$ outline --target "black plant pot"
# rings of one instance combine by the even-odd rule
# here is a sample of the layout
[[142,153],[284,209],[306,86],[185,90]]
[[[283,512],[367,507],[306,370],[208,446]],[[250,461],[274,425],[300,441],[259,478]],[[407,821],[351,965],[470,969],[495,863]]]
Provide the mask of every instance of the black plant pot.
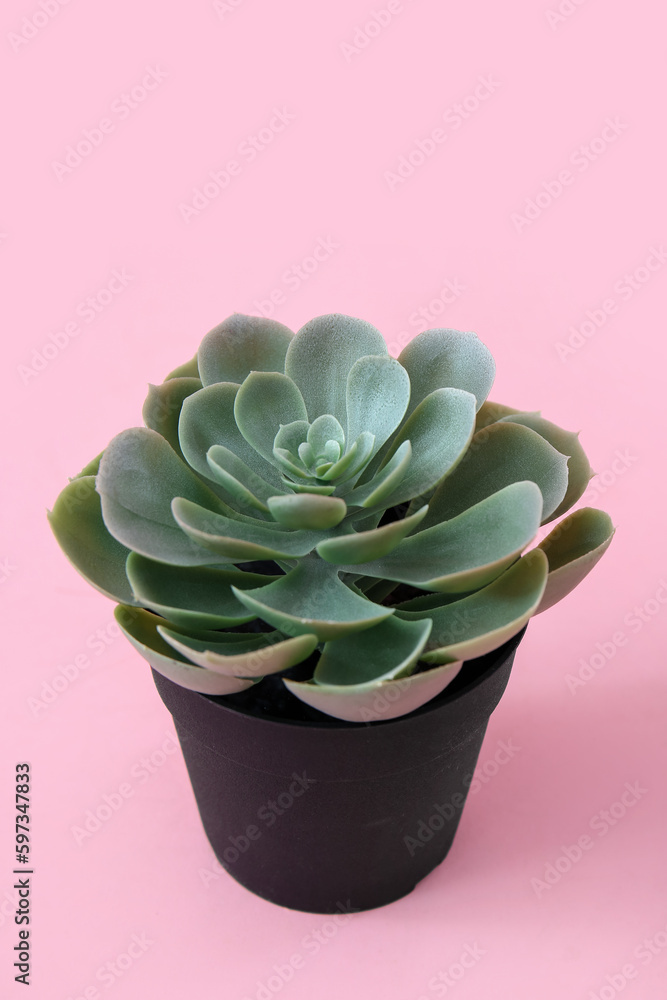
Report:
[[407,894],[446,857],[453,840],[490,717],[506,687],[516,650],[525,630],[493,653],[467,662],[447,690],[421,708],[397,719],[362,724],[346,723],[312,711],[311,721],[290,721],[248,713],[226,699],[217,699],[188,691],[153,671],[156,686],[174,720],[204,828],[218,860],[239,883],[266,900],[294,909],[318,913],[363,910],[385,905]]

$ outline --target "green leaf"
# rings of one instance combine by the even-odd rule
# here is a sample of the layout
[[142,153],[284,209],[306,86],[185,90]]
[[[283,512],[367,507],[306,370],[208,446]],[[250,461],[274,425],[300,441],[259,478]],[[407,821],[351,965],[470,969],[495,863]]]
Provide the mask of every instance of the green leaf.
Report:
[[274,440],[274,447],[289,452],[292,457],[296,458],[299,452],[299,446],[306,441],[310,426],[309,421],[302,419],[285,424],[281,424]]
[[292,378],[301,391],[311,422],[320,414],[333,414],[342,426],[346,427],[346,385],[348,374],[357,360],[367,355],[388,355],[387,347],[381,333],[369,323],[341,314],[330,314],[315,318],[303,326],[295,335],[289,346],[285,359],[285,373]]
[[341,495],[349,491],[370,461],[374,450],[374,437],[370,432],[364,431],[351,446],[346,454],[325,473],[322,478],[326,480],[336,480],[337,486],[342,486]]
[[283,679],[285,685],[295,696],[308,705],[330,716],[352,722],[365,723],[387,720],[409,714],[441,693],[454,679],[462,667],[462,662],[438,667],[401,679],[355,685],[327,685],[310,682],[306,683]]
[[283,371],[285,354],[293,335],[289,329],[275,320],[235,313],[206,334],[201,343],[198,353],[198,364],[203,385],[223,382],[242,383],[251,371]]
[[397,487],[406,476],[406,471],[412,459],[412,449],[410,440],[404,440],[384,466],[368,483],[354,488],[346,497],[346,501],[349,506],[359,506],[363,508],[371,508],[382,503],[396,491]]
[[305,404],[297,387],[289,377],[280,373],[255,371],[250,374],[238,390],[234,407],[234,416],[239,430],[248,443],[269,463],[274,462],[274,442],[281,425],[307,419]]
[[90,476],[96,476],[99,470],[100,462],[103,454],[103,450],[94,458],[75,476],[70,479],[70,481],[83,478]]
[[[273,452],[274,458],[278,466],[287,474],[303,481],[311,481],[310,475],[300,463],[300,459],[295,459],[290,452],[285,449],[274,446]],[[282,479],[286,478],[283,474]]]
[[547,520],[553,520],[569,510],[585,491],[592,476],[592,470],[587,457],[579,441],[578,433],[569,432],[533,413],[519,413],[499,418],[502,423],[510,422],[528,427],[537,433],[562,454],[568,456],[568,482],[566,492],[562,501]]
[[294,529],[304,529],[323,530],[332,528],[339,524],[345,516],[347,511],[345,502],[337,497],[323,495],[316,493],[297,493],[295,494],[269,497],[267,501],[270,512],[276,521],[286,527]]
[[491,388],[495,375],[495,362],[489,350],[474,333],[445,329],[430,329],[421,333],[408,343],[397,359],[406,370],[410,380],[411,394],[407,416],[435,389],[450,387],[467,391],[476,396],[476,410],[481,407]]
[[206,458],[209,449],[216,444],[225,447],[261,478],[276,485],[280,484],[280,478],[271,460],[267,461],[247,442],[236,425],[234,414],[235,400],[240,387],[231,383],[220,383],[205,387],[186,399],[183,405],[178,430],[180,443],[187,462],[204,477],[211,477],[211,470]]
[[178,433],[179,418],[184,400],[203,387],[199,378],[181,377],[172,377],[160,385],[149,385],[149,392],[142,409],[142,416],[147,427],[159,433],[167,440],[179,457],[184,458],[180,445]]
[[600,559],[609,546],[615,530],[608,514],[594,508],[586,507],[574,512],[560,522],[538,546],[548,556],[549,572],[545,593],[536,614],[548,609],[570,593],[587,575]]
[[434,391],[423,400],[404,424],[395,438],[380,467],[380,471],[385,467],[403,442],[409,439],[412,450],[411,460],[400,482],[391,493],[382,499],[383,507],[397,505],[420,495],[432,487],[451,471],[460,460],[472,437],[475,418],[475,397],[470,393],[454,388],[442,388]]
[[146,558],[136,553],[131,553],[127,560],[126,573],[139,604],[151,609],[176,624],[189,629],[219,629],[242,624],[255,618],[236,598],[231,589],[231,584],[241,587],[254,587],[278,578],[279,576],[266,577],[261,574],[244,572],[235,568],[227,569],[208,567],[186,567],[168,566]]
[[507,416],[524,412],[508,406],[488,400],[487,399],[478,411],[476,421],[476,432],[491,424],[496,422]]
[[431,621],[403,621],[392,616],[367,630],[325,643],[313,677],[317,684],[343,685],[360,684],[397,678],[411,673],[425,645],[431,630]]
[[192,470],[179,458],[165,439],[155,431],[145,428],[131,428],[114,437],[104,452],[95,486],[101,497],[102,515],[107,528],[116,539],[128,548],[159,561],[184,565],[199,565],[219,561],[193,543],[179,528],[171,514],[171,501],[175,493],[215,510],[226,510],[224,503],[199,480]]
[[135,648],[157,672],[186,689],[213,696],[217,696],[237,693],[251,687],[256,681],[225,676],[202,668],[187,661],[164,640],[157,630],[157,626],[165,620],[149,612],[119,604],[115,610],[115,617],[122,631]]
[[250,678],[262,677],[285,670],[307,659],[319,644],[315,634],[307,634],[285,639],[279,631],[252,636],[247,642],[230,641],[226,638],[219,641],[213,641],[188,638],[175,634],[163,626],[158,626],[158,631],[177,651],[199,666],[227,676]]
[[109,533],[102,516],[100,497],[95,488],[95,475],[74,478],[61,492],[55,502],[53,510],[47,515],[52,530],[62,550],[84,579],[106,596],[121,603],[130,604],[136,603],[124,570],[129,550]]
[[254,525],[218,514],[182,498],[175,498],[172,507],[175,519],[186,534],[206,549],[215,553],[225,561],[233,562],[269,559],[277,557],[290,558],[303,556],[312,551],[323,536],[322,531],[290,531],[276,524],[272,527],[265,527],[263,523],[258,522]]
[[535,535],[539,527],[542,498],[538,487],[533,482],[520,482],[506,487],[454,518],[406,538],[396,550],[383,558],[359,565],[365,575],[395,580],[428,590],[449,593],[464,593],[482,587],[496,578],[514,561]]
[[197,354],[192,359],[178,366],[165,377],[164,381],[177,378],[190,378],[190,377],[199,379],[199,373],[197,361]]
[[307,443],[312,450],[314,458],[325,455],[328,442],[333,440],[341,447],[335,459],[336,462],[340,457],[341,451],[345,445],[345,434],[343,428],[337,419],[330,414],[322,414],[311,423],[307,433]]
[[428,507],[424,506],[421,510],[410,517],[394,521],[380,527],[360,532],[354,532],[334,538],[327,539],[319,543],[316,549],[321,558],[331,563],[355,565],[385,556],[399,545],[403,540],[425,517]]
[[426,619],[432,621],[433,626],[427,645],[427,650],[420,658],[426,662],[439,664],[483,656],[502,645],[521,630],[536,611],[545,589],[548,567],[546,556],[538,549],[534,549],[521,558],[489,585],[471,595],[440,608],[412,613],[396,609],[396,616],[412,621]]
[[396,359],[383,355],[362,357],[353,364],[347,377],[346,398],[346,436],[348,441],[354,441],[365,430],[375,436],[374,453],[380,448],[399,425],[405,413],[410,396],[410,381],[406,371]]
[[290,480],[285,477],[281,477],[281,482],[284,487],[297,493],[314,493],[327,496],[333,494],[336,486],[330,485],[317,485],[311,480],[300,483]]
[[249,511],[257,510],[268,514],[267,499],[275,494],[275,487],[259,476],[230,450],[222,445],[213,445],[207,452],[206,459],[212,476],[232,499],[237,509]]
[[370,627],[393,613],[393,609],[379,606],[357,595],[339,579],[337,570],[316,556],[301,560],[297,567],[278,580],[264,587],[243,591],[233,588],[235,594],[242,603],[268,623],[290,635],[315,633],[320,641],[325,641]]
[[436,489],[429,503],[429,512],[420,530],[456,516],[510,484],[528,480],[535,482],[541,490],[544,502],[542,518],[545,522],[564,499],[568,478],[568,458],[561,454],[536,432],[517,423],[500,423],[490,425],[475,435],[464,458],[457,467]]

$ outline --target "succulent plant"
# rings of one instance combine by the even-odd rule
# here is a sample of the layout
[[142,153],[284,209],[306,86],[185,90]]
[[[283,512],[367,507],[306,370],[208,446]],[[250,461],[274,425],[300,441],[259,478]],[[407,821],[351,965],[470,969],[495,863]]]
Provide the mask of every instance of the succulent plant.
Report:
[[295,334],[277,321],[235,314],[205,335],[196,356],[150,389],[143,410],[145,426],[123,430],[61,493],[48,517],[59,544],[88,582],[119,603],[115,613],[124,634],[155,670],[184,687],[212,696],[234,695],[299,664],[309,668],[306,679],[281,678],[293,695],[317,711],[360,723],[406,714],[442,692],[466,660],[491,652],[520,631],[531,617],[560,600],[582,580],[608,547],[614,530],[606,513],[585,507],[567,516],[536,546],[526,551],[542,525],[562,516],[583,494],[592,472],[578,439],[539,415],[486,401],[496,372],[492,355],[475,334],[441,328],[422,332],[393,359],[380,332],[367,322],[338,314],[313,318]]

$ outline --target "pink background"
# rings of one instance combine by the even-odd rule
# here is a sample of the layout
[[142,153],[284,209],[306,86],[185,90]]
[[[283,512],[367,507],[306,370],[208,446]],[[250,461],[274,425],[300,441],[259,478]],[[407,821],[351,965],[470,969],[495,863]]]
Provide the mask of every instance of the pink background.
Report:
[[[409,1000],[447,995],[465,998],[664,998],[667,962],[664,636],[667,566],[664,526],[664,295],[665,291],[664,18],[649,0],[531,0],[489,3],[229,0],[188,4],[7,0],[2,9],[5,172],[0,220],[3,291],[4,518],[0,539],[5,691],[2,721],[0,967],[3,996],[24,995],[13,979],[13,779],[16,760],[33,767],[33,998],[218,998],[367,996]],[[122,428],[138,424],[146,386],[191,356],[206,331],[233,311],[256,313],[274,292],[273,316],[296,329],[314,315],[340,310],[378,325],[396,353],[418,330],[418,310],[428,311],[427,325],[475,330],[499,364],[494,398],[578,429],[598,474],[587,500],[609,511],[619,529],[606,559],[572,597],[531,624],[480,756],[483,780],[468,802],[450,858],[406,900],[333,926],[327,918],[285,911],[253,897],[218,869],[200,826],[182,759],[168,738],[174,729],[144,663],[112,629],[112,605],[78,578],[53,541],[44,516],[62,486]],[[240,166],[197,215],[182,208],[232,159]],[[76,829],[123,785],[128,796],[96,832],[81,841]],[[537,881],[584,835],[593,845],[548,888]],[[89,130],[98,144],[68,171],[58,166]],[[520,749],[502,766],[493,763],[499,740]],[[251,161],[245,142],[257,132],[267,140]],[[637,788],[632,805],[618,805],[627,782]],[[284,968],[295,954],[302,960],[288,982]],[[296,271],[319,243],[321,260]],[[598,815],[612,807],[612,826]]]

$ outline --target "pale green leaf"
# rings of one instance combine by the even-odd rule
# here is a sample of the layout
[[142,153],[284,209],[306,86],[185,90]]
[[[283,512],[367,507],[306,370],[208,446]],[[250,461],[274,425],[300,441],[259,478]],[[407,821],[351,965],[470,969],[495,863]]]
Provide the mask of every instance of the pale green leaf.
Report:
[[364,508],[370,508],[383,503],[387,498],[396,493],[397,487],[405,479],[407,470],[412,458],[412,449],[410,440],[404,440],[380,471],[368,482],[363,485],[355,487],[350,493],[346,494],[346,501],[349,506],[358,506]]
[[269,497],[267,501],[268,507],[273,517],[280,524],[291,529],[322,530],[333,528],[343,520],[347,511],[345,502],[337,497],[323,495],[316,493],[294,493],[296,494]]
[[441,693],[455,678],[464,664],[460,662],[437,667],[400,679],[356,685],[327,685],[283,679],[283,682],[294,695],[309,706],[333,717],[353,722],[366,723],[396,718],[410,713],[428,702]]
[[397,359],[406,370],[410,380],[411,394],[407,416],[435,389],[450,387],[468,391],[476,397],[476,410],[481,407],[491,388],[495,375],[495,362],[489,350],[474,333],[447,329],[429,329],[419,334],[407,344]]
[[317,545],[317,551],[321,558],[332,563],[353,565],[383,557],[396,548],[403,540],[424,518],[428,509],[426,505],[420,510],[410,517],[396,520],[380,527],[360,532],[353,531],[347,534],[324,540]]
[[197,354],[192,359],[178,366],[174,369],[165,377],[164,381],[177,378],[188,378],[190,377],[199,379],[199,374],[197,360]]
[[538,546],[546,554],[549,564],[549,572],[545,593],[536,614],[544,611],[555,604],[568,594],[582,581],[601,558],[609,546],[615,530],[608,514],[594,508],[581,508],[562,520]]
[[290,558],[304,556],[325,536],[322,531],[290,531],[275,523],[271,528],[260,522],[252,524],[214,513],[185,499],[175,497],[172,507],[175,519],[185,533],[206,549],[229,562],[269,559],[277,557]]
[[547,519],[553,520],[559,517],[572,507],[576,501],[580,499],[587,487],[592,475],[592,470],[587,457],[579,441],[579,434],[566,431],[535,413],[518,413],[499,418],[502,423],[510,422],[526,426],[538,433],[561,454],[568,456],[568,482],[565,496],[559,505]]
[[272,319],[235,313],[206,334],[201,343],[198,353],[198,365],[201,379],[204,385],[222,382],[242,383],[251,371],[283,371],[285,355],[293,334],[287,327]]
[[243,437],[236,424],[234,413],[235,402],[239,387],[231,383],[220,383],[205,387],[187,398],[183,404],[178,430],[181,447],[188,463],[203,476],[211,477],[211,470],[206,458],[209,449],[214,445],[225,447],[262,479],[278,485],[281,479],[272,462],[264,459]]
[[380,471],[385,467],[403,442],[409,440],[412,448],[411,460],[401,480],[390,494],[381,500],[384,507],[400,504],[424,493],[452,471],[461,459],[472,437],[475,419],[475,398],[471,393],[454,388],[442,388],[434,391],[424,399],[405,422],[393,441],[380,466]]
[[307,418],[305,405],[298,388],[288,376],[277,372],[267,372],[255,371],[249,375],[238,390],[234,407],[234,415],[238,428],[245,439],[267,462],[272,463],[274,459],[274,442],[281,425],[303,420]]
[[60,492],[48,517],[51,528],[62,550],[84,579],[106,596],[121,603],[131,604],[135,602],[125,571],[125,563],[130,550],[110,534],[103,520],[100,497],[95,488],[95,475],[75,478]]
[[528,480],[537,484],[541,491],[544,502],[542,517],[545,522],[564,499],[568,478],[568,460],[535,431],[515,423],[500,423],[490,425],[475,434],[464,457],[455,470],[439,484],[429,502],[429,512],[421,527],[422,531],[435,524],[454,517],[510,484]]
[[268,514],[266,500],[275,493],[275,487],[265,480],[226,447],[214,444],[207,452],[206,457],[211,476],[224,490],[237,510],[250,514],[255,510]]
[[394,679],[411,673],[425,646],[431,630],[431,621],[405,621],[392,616],[367,630],[325,643],[313,676],[316,684],[342,685],[357,684]]
[[275,582],[253,590],[233,590],[239,600],[265,621],[289,635],[315,633],[322,642],[367,628],[393,614],[393,609],[377,605],[358,595],[340,580],[336,568],[315,556],[301,561],[297,567]]
[[157,630],[157,626],[165,620],[147,611],[118,604],[115,610],[115,617],[121,629],[130,642],[156,671],[170,680],[186,689],[213,696],[234,694],[249,688],[256,682],[252,679],[242,679],[234,677],[228,677],[194,665],[186,660],[164,640]]
[[142,416],[147,427],[159,433],[165,438],[180,457],[184,457],[180,445],[178,433],[179,418],[184,400],[202,387],[201,381],[197,378],[185,377],[172,377],[160,385],[149,385],[149,392],[142,409]]
[[101,497],[102,516],[108,529],[115,538],[128,548],[154,559],[181,565],[198,565],[220,561],[204,551],[181,531],[171,514],[171,502],[175,493],[214,510],[227,510],[223,503],[178,456],[160,434],[148,428],[133,428],[122,432],[113,439],[104,452],[96,482],[96,488]]
[[452,602],[443,607],[411,613],[397,608],[396,615],[411,621],[424,619],[432,621],[433,625],[426,649],[421,658],[426,662],[438,664],[480,657],[501,646],[520,631],[536,611],[542,597],[547,579],[548,565],[545,555],[538,549],[534,549],[521,558],[486,587],[460,600]]
[[156,612],[175,624],[192,629],[219,629],[239,625],[252,620],[256,616],[249,614],[246,607],[240,604],[230,588],[232,584],[241,587],[254,587],[278,578],[227,568],[169,566],[146,558],[136,553],[131,553],[127,560],[126,573],[139,604]]
[[318,638],[312,633],[285,639],[279,631],[258,634],[249,638],[247,642],[230,641],[227,635],[217,641],[204,640],[180,636],[159,625],[158,630],[168,643],[184,656],[199,666],[226,676],[249,678],[257,678],[284,671],[308,658],[318,645]]
[[331,414],[336,417],[342,426],[346,428],[346,385],[348,374],[357,360],[367,355],[386,355],[388,351],[382,334],[370,323],[341,314],[329,314],[312,319],[297,332],[290,344],[285,359],[285,373],[291,377],[300,389],[311,421],[323,414]]
[[428,590],[446,593],[465,593],[479,588],[491,582],[513,562],[534,537],[539,527],[542,499],[539,489],[533,482],[520,482],[506,487],[450,520],[420,531],[405,539],[396,550],[383,558],[359,565],[359,569],[366,575],[395,580]]
[[348,441],[354,441],[365,430],[375,436],[374,453],[380,448],[400,424],[406,410],[410,396],[410,381],[406,371],[397,360],[384,355],[362,357],[354,363],[347,376],[346,401],[346,412],[347,416],[346,435]]

